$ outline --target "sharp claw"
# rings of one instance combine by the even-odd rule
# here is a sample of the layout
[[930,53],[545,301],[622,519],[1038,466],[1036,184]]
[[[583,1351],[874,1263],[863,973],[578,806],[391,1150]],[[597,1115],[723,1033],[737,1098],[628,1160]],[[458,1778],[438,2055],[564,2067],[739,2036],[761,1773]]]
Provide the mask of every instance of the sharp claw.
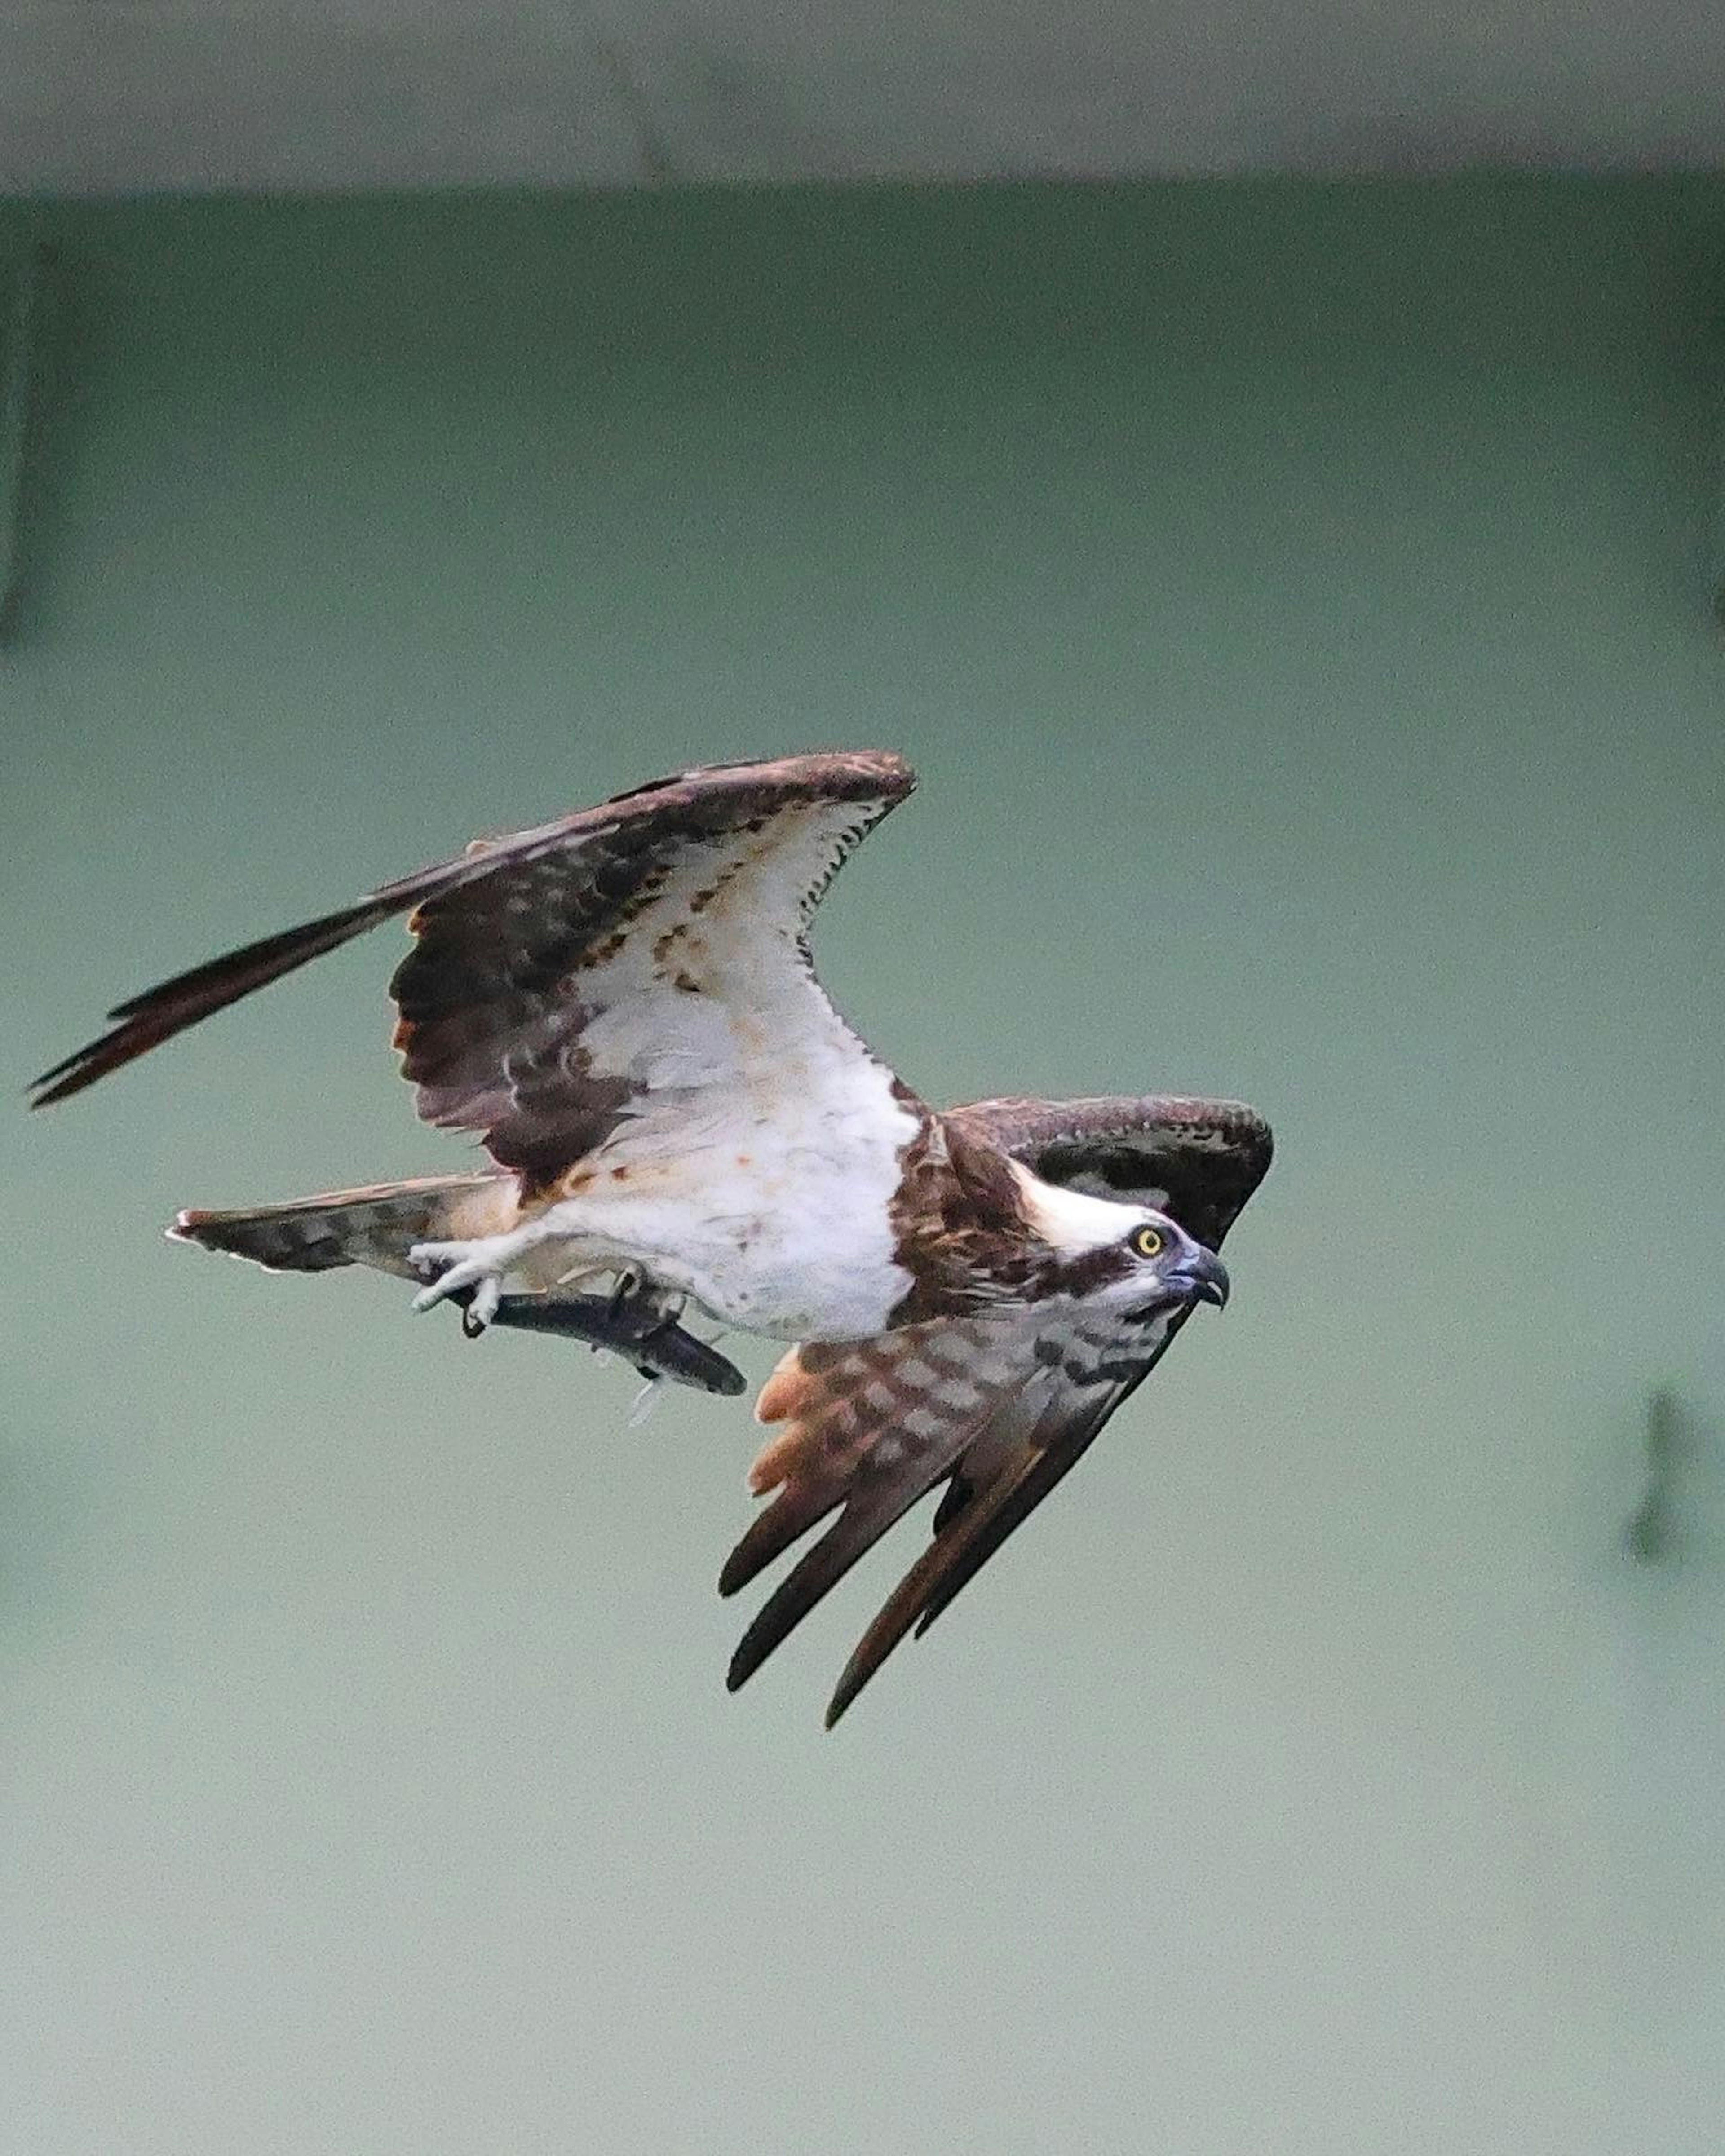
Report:
[[450,1272],[418,1292],[413,1299],[412,1308],[416,1312],[424,1312],[434,1307],[466,1283],[453,1276],[455,1269],[452,1268]]
[[422,1274],[440,1261],[444,1268],[414,1296],[412,1306],[416,1313],[429,1311],[444,1300],[465,1291],[462,1325],[470,1336],[485,1327],[494,1316],[501,1295],[501,1277],[490,1261],[481,1257],[465,1257],[448,1263],[435,1245],[416,1245],[409,1253],[409,1260]]

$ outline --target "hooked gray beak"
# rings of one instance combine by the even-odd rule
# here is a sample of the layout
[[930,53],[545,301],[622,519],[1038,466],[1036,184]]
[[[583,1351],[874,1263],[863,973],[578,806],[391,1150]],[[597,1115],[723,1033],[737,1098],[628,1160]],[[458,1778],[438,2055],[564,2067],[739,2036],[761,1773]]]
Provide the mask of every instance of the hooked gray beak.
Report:
[[1195,1245],[1174,1270],[1164,1276],[1166,1286],[1190,1301],[1209,1301],[1220,1307],[1225,1306],[1230,1288],[1227,1270],[1215,1254],[1200,1245]]

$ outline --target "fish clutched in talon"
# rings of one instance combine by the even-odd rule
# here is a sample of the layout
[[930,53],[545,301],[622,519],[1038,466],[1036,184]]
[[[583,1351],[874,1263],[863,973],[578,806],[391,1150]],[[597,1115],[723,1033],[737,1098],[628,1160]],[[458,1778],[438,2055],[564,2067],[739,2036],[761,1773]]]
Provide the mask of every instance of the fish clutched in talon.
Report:
[[[504,1295],[496,1304],[488,1329],[521,1330],[580,1341],[596,1352],[613,1352],[629,1362],[644,1379],[667,1380],[716,1395],[737,1396],[747,1389],[744,1373],[668,1314],[627,1304],[619,1313],[614,1297],[570,1294],[557,1295]],[[463,1306],[464,1330],[473,1288],[459,1288],[449,1299]]]
[[423,1313],[465,1289],[469,1292],[465,1311],[481,1329],[489,1321],[501,1295],[501,1274],[473,1255],[476,1245],[470,1243],[449,1242],[413,1244],[408,1251],[408,1262],[415,1276],[427,1283],[413,1298],[413,1311]]
[[[625,1358],[650,1384],[666,1379],[712,1393],[733,1395],[747,1389],[743,1373],[679,1323],[685,1297],[676,1296],[668,1307],[637,1273],[624,1271],[608,1296],[596,1296],[571,1291],[506,1296],[501,1292],[503,1275],[488,1268],[485,1255],[470,1244],[414,1245],[408,1255],[416,1273],[430,1282],[414,1300],[415,1310],[429,1309],[445,1299],[460,1306],[463,1334],[476,1340],[494,1325],[582,1340],[597,1352],[614,1352]],[[637,1419],[645,1414],[642,1401],[636,1401]]]
[[415,1276],[429,1281],[413,1298],[414,1312],[426,1312],[464,1288],[474,1290],[464,1316],[472,1322],[464,1329],[481,1330],[490,1322],[501,1296],[504,1278],[517,1260],[546,1238],[536,1221],[510,1233],[471,1240],[417,1242],[409,1246],[406,1258]]
[[417,1313],[430,1309],[446,1299],[459,1305],[463,1334],[470,1339],[480,1337],[493,1320],[501,1298],[501,1276],[478,1272],[451,1255],[439,1255],[454,1246],[416,1244],[408,1250],[408,1261],[415,1276],[428,1283],[414,1297],[412,1306]]
[[[741,1685],[881,1535],[937,1491],[930,1542],[860,1643],[829,1711],[836,1718],[901,1639],[927,1628],[1078,1460],[1201,1303],[1220,1304],[1228,1281],[1215,1253],[1271,1164],[1269,1127],[1241,1102],[1168,1095],[932,1106],[885,1066],[829,1003],[812,970],[806,938],[814,910],[850,853],[916,784],[901,757],[865,750],[690,769],[545,824],[487,839],[310,922],[248,944],[118,1005],[110,1029],[43,1075],[33,1105],[60,1101],[228,1004],[387,921],[405,918],[415,944],[393,975],[396,1044],[425,1122],[479,1137],[487,1167],[241,1210],[182,1212],[170,1235],[285,1271],[368,1265],[415,1283],[415,1309],[455,1301],[470,1333],[495,1326],[562,1334],[621,1353],[646,1376],[735,1394],[742,1376],[680,1325],[684,1304],[721,1326],[793,1344],[760,1396],[757,1418],[778,1425],[751,1481],[766,1503],[721,1572],[721,1592],[736,1592],[819,1527],[744,1635],[728,1680]],[[1112,1004],[1149,1006],[1135,968],[1168,916],[1124,877],[1109,886],[1122,927],[1095,982]],[[610,1298],[578,1289],[615,1279]]]

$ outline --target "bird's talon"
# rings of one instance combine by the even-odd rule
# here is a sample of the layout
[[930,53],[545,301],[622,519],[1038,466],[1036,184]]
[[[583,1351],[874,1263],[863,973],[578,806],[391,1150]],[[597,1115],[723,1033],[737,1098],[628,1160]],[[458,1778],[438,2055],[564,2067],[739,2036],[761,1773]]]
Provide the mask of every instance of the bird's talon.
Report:
[[423,1313],[463,1290],[470,1291],[470,1301],[463,1313],[464,1329],[470,1337],[491,1322],[501,1295],[501,1277],[496,1255],[473,1244],[429,1243],[412,1245],[407,1256],[415,1272],[430,1282],[414,1296],[412,1307]]

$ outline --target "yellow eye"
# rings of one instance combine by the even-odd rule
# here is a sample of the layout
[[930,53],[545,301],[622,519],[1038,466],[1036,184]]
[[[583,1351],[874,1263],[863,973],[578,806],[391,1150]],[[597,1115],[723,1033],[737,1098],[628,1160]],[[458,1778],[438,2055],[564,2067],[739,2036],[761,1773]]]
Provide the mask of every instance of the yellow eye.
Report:
[[1131,1240],[1132,1247],[1137,1255],[1146,1259],[1153,1259],[1161,1253],[1164,1246],[1164,1237],[1155,1227],[1146,1224],[1135,1229]]

